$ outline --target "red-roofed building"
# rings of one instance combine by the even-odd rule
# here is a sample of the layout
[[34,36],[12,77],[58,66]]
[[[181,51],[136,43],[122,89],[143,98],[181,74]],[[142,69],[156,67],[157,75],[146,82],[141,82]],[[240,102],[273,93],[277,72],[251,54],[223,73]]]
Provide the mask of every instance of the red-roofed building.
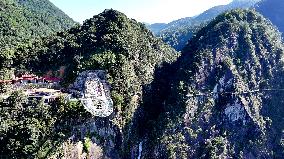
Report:
[[19,83],[24,84],[30,83],[37,84],[42,84],[46,83],[59,84],[59,82],[63,79],[56,77],[45,76],[43,77],[39,77],[33,74],[29,74],[25,73],[26,74],[22,74],[18,76],[13,79],[9,80],[0,80],[0,83],[8,83],[15,84]]

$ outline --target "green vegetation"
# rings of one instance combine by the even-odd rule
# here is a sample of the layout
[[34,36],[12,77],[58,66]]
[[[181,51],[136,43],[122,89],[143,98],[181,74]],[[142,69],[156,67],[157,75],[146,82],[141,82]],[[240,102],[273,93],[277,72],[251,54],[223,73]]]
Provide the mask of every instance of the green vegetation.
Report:
[[[133,122],[136,118],[135,115],[140,108],[138,107],[142,102],[144,89],[151,83],[156,68],[161,67],[162,63],[170,63],[178,57],[178,53],[158,39],[154,37],[150,31],[141,23],[128,19],[125,15],[114,10],[105,10],[104,12],[88,20],[81,26],[76,26],[66,31],[58,33],[50,37],[39,39],[35,42],[28,45],[22,45],[16,48],[16,56],[12,57],[10,67],[20,70],[29,70],[43,74],[51,70],[52,71],[58,70],[62,66],[66,66],[64,80],[64,84],[66,87],[73,82],[78,73],[87,70],[101,69],[106,70],[108,79],[112,88],[111,93],[115,108],[114,113],[109,119],[114,127],[118,128],[115,133],[120,136],[123,136],[123,141],[118,141],[115,146],[120,148],[115,151],[120,153],[121,156],[128,157],[131,146],[137,142],[137,134],[128,134],[133,127]],[[66,113],[64,108],[62,113]],[[102,119],[96,119],[97,122]],[[38,150],[35,147],[33,151]],[[92,118],[87,119],[92,120]]]
[[[181,55],[150,32],[145,25],[128,18],[120,12],[110,9],[85,21],[83,25],[77,25],[48,1],[24,0],[2,0],[0,4],[0,38],[0,79],[11,79],[14,72],[27,70],[39,74],[58,74],[58,69],[65,67],[62,85],[66,88],[71,84],[80,72],[87,70],[106,70],[107,79],[111,86],[111,94],[114,105],[114,113],[106,118],[94,117],[86,111],[80,102],[68,102],[62,97],[46,105],[41,101],[31,101],[20,91],[14,91],[6,101],[0,97],[0,157],[15,158],[56,158],[72,156],[79,156],[113,158],[132,158],[137,156],[139,142],[143,143],[142,158],[281,158],[284,152],[283,141],[284,124],[283,117],[284,94],[280,90],[284,88],[283,76],[284,72],[284,47],[280,34],[270,22],[257,12],[250,10],[235,10],[224,13],[209,21],[218,14],[228,9],[228,6],[216,7],[194,18],[180,20],[173,23],[179,28],[171,27],[163,30],[160,36],[178,50],[183,50]],[[9,85],[0,83],[0,92],[4,94],[10,89]],[[244,2],[240,0],[234,0],[234,4],[242,6]],[[165,28],[164,24],[160,24],[154,29]],[[181,49],[188,39],[190,40],[185,47]]]
[[153,24],[148,26],[148,27],[157,37],[161,37],[164,42],[165,42],[174,48],[178,51],[182,51],[189,39],[191,39],[198,31],[201,28],[207,25],[207,23],[213,19],[220,14],[233,9],[240,8],[249,8],[255,5],[259,0],[233,0],[232,2],[227,5],[222,5],[211,8],[202,13],[201,14],[194,17],[189,17],[176,20],[167,24]]
[[[30,17],[24,16],[26,17],[28,21],[33,23],[31,26],[35,28],[30,28],[28,29],[33,29],[34,33],[34,34],[43,35],[49,35],[56,32],[66,30],[74,26],[76,23],[62,11],[54,5],[48,0],[41,1],[37,0],[15,0],[15,1],[18,5],[31,13],[32,17]],[[35,20],[31,20],[31,19],[35,19],[37,20],[39,24],[36,24]]]
[[[1,19],[0,24],[0,63],[0,69],[2,74],[2,68],[9,69],[13,66],[13,58],[17,58],[18,55],[15,49],[17,47],[30,47],[32,42],[45,36],[53,34],[56,32],[65,30],[72,27],[76,24],[73,20],[66,15],[47,0],[46,1],[30,0],[1,0],[0,5],[0,15]],[[24,56],[28,56],[28,52],[24,52]]]
[[[16,62],[14,62],[15,66],[25,66],[25,69],[31,69],[35,72],[45,72],[51,69],[57,69],[61,66],[66,66],[65,83],[72,82],[79,72],[86,70],[102,69],[107,71],[109,80],[112,86],[112,93],[117,101],[113,101],[121,106],[116,108],[120,115],[119,126],[123,127],[128,123],[138,105],[142,92],[142,86],[150,83],[153,78],[153,73],[156,67],[163,62],[172,62],[178,55],[175,51],[156,38],[146,29],[144,25],[128,18],[123,14],[113,10],[107,10],[102,13],[88,20],[80,27],[76,27],[71,29],[66,32],[60,32],[55,36],[43,40],[41,45],[34,49],[24,48],[26,49],[19,48],[18,53],[23,56],[25,51],[30,53],[29,59],[25,56],[21,57],[18,56]],[[21,61],[28,60],[27,65]]]
[[[154,124],[149,128],[150,136],[147,144],[149,149],[145,150],[149,156],[153,155],[157,158],[245,158],[249,155],[258,158],[281,158],[284,152],[281,143],[283,136],[283,119],[279,119],[283,116],[283,92],[280,90],[284,88],[283,77],[284,72],[283,67],[284,46],[280,34],[270,22],[254,11],[248,10],[235,10],[220,15],[202,29],[191,39],[174,66],[176,72],[167,85],[171,86],[171,92],[157,101],[163,103],[165,111],[160,111],[160,116],[155,120],[150,120],[147,125]],[[150,107],[157,102],[155,97],[146,107]],[[163,84],[159,89],[164,88]]]
[[[73,125],[77,125],[81,123],[86,119],[90,117],[90,114],[86,113],[83,107],[80,103],[66,103],[63,98],[56,101],[48,105],[38,102],[27,102],[27,98],[20,92],[14,92],[7,100],[8,103],[0,103],[1,108],[0,111],[1,120],[0,137],[1,149],[0,151],[1,157],[8,158],[44,158],[53,153],[52,150],[71,135],[71,132]],[[70,120],[75,117],[78,120]],[[81,118],[77,117],[81,116]]]

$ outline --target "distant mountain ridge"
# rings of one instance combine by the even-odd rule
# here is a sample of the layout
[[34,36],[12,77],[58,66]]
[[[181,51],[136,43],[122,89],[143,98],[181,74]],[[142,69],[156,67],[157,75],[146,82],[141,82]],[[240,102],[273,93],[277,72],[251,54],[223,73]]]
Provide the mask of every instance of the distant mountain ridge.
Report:
[[[168,24],[161,23],[152,25],[153,30],[160,31],[162,39],[181,51],[180,53],[155,36],[146,28],[147,24],[138,22],[115,10],[109,9],[84,21],[83,25],[78,25],[48,1],[40,0],[0,0],[0,69],[22,71],[57,76],[59,67],[62,74],[61,93],[70,92],[69,87],[74,81],[82,87],[86,87],[84,80],[75,80],[82,71],[103,70],[113,105],[113,113],[106,117],[95,117],[86,111],[80,101],[66,100],[63,96],[47,105],[40,101],[27,102],[27,97],[20,91],[13,92],[6,100],[0,96],[0,118],[0,156],[8,158],[101,158],[122,159],[126,158],[189,159],[243,158],[247,159],[262,158],[269,159],[284,158],[284,91],[284,45],[281,35],[273,24],[253,9],[234,9],[239,7],[254,6],[258,0],[236,0],[228,5],[214,7],[195,17],[179,19]],[[260,8],[267,7],[271,4],[265,1],[258,3]],[[102,88],[92,86],[91,90],[102,94]],[[0,82],[0,93],[9,88]],[[276,22],[280,18],[281,11],[277,10]],[[96,109],[101,106],[101,101],[97,101]],[[28,85],[30,89],[38,85]],[[266,16],[274,17],[273,13]],[[235,10],[227,11],[230,7]],[[77,94],[86,94],[81,91]]]
[[[213,7],[198,15],[193,17],[188,17],[173,21],[167,24],[154,24],[147,26],[155,35],[162,38],[164,42],[168,43],[170,45],[176,49],[177,51],[181,51],[184,46],[185,46],[187,42],[193,35],[193,34],[208,22],[214,18],[218,15],[224,12],[232,9],[241,8],[246,9],[244,8],[249,8],[253,6],[258,2],[261,0],[235,0],[233,1],[227,5],[222,5]],[[158,25],[159,27],[156,26]]]

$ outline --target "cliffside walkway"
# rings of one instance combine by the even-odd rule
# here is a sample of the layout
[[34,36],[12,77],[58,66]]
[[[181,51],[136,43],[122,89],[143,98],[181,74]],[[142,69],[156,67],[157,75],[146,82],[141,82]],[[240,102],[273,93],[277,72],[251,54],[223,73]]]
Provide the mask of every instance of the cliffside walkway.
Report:
[[284,91],[284,89],[257,89],[255,90],[250,90],[239,92],[209,92],[205,93],[191,94],[187,94],[186,97],[196,97],[201,96],[210,97],[214,97],[216,95],[240,95],[245,94],[258,93],[272,91]]

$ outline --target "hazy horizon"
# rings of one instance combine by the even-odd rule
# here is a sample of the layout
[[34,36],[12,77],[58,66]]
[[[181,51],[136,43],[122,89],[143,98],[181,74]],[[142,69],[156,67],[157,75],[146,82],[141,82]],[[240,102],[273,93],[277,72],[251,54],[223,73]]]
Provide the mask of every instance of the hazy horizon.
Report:
[[77,22],[81,23],[85,20],[90,18],[102,12],[103,10],[112,8],[121,12],[125,14],[130,18],[134,18],[138,21],[148,23],[150,24],[155,23],[167,23],[172,21],[178,19],[186,17],[191,17],[199,14],[212,7],[220,5],[224,5],[229,3],[233,0],[201,0],[197,1],[193,0],[145,0],[125,0],[121,1],[113,0],[106,0],[102,1],[98,0],[84,0],[80,1],[76,0],[50,0],[51,2],[63,11],[69,16]]

